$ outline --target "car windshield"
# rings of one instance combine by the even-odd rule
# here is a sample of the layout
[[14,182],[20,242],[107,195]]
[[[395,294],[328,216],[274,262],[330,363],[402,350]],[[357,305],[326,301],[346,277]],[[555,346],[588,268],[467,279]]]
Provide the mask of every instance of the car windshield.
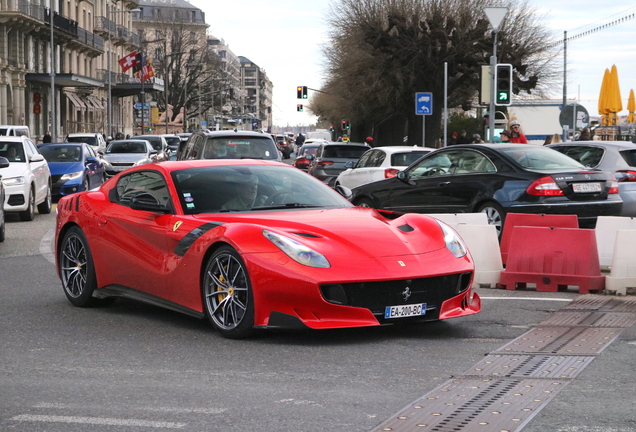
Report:
[[178,147],[181,141],[181,139],[177,136],[167,136],[165,137],[164,137],[167,142],[169,146],[174,147]]
[[338,208],[349,207],[353,205],[339,194],[315,178],[291,166],[256,166],[235,165],[185,169],[173,172],[172,177],[185,214],[235,212],[233,211],[252,212],[285,209],[316,208]]
[[273,141],[263,137],[249,137],[234,136],[230,137],[209,137],[206,141],[203,156],[204,159],[242,159],[246,158],[257,159],[276,160],[278,151],[275,147]]
[[109,144],[106,150],[106,154],[115,153],[147,153],[146,145],[142,142],[128,141],[118,142],[114,141]]
[[330,146],[325,146],[323,152],[322,157],[331,158],[353,158],[357,159],[370,148],[365,147],[342,145],[332,145]]
[[550,148],[554,149],[568,156],[586,166],[591,167],[597,166],[600,162],[605,152],[603,148],[595,146],[567,145],[562,146],[551,146]]
[[306,146],[301,147],[301,149],[299,153],[299,156],[311,155],[315,155],[318,148],[318,145],[315,145],[311,146]]
[[583,169],[586,167],[570,157],[550,148],[528,145],[527,146],[511,148],[504,148],[499,151],[513,159],[517,164],[526,169],[535,170],[558,170]]
[[26,162],[24,151],[22,143],[18,142],[0,142],[0,156],[4,157],[10,162]]
[[395,153],[391,155],[391,166],[403,166],[405,167],[410,165],[419,159],[428,152],[404,152],[402,153]]
[[94,136],[72,136],[74,137],[69,136],[66,141],[68,142],[81,143],[86,143],[93,146],[98,146],[99,144],[96,137]]
[[39,147],[40,152],[48,162],[77,162],[81,161],[81,149],[78,145],[68,146],[43,146]]
[[162,141],[161,137],[149,136],[137,136],[134,138],[141,139],[148,141],[152,145],[153,149],[157,150],[158,151],[162,151]]

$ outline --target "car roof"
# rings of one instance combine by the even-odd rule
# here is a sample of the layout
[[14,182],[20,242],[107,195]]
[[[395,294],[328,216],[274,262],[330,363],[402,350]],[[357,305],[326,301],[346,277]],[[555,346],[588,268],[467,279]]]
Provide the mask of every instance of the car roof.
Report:
[[435,150],[434,148],[418,146],[380,146],[378,147],[374,147],[371,149],[377,149],[382,150],[388,153],[403,152],[427,152]]
[[27,139],[29,139],[29,137],[25,136],[8,136],[0,135],[0,142],[22,142]]
[[572,142],[567,142],[555,143],[548,145],[548,147],[557,146],[575,146],[579,145],[590,146],[596,146],[611,147],[632,149],[636,149],[636,144],[629,141],[574,141]]
[[132,138],[128,139],[118,140],[111,140],[109,144],[115,143],[130,142],[134,142],[138,141],[150,144],[150,142],[146,140],[142,139]]
[[38,147],[46,147],[50,146],[53,147],[57,146],[74,147],[72,146],[79,147],[85,145],[89,145],[89,144],[78,142],[80,143],[74,142],[60,142],[58,143],[44,143],[38,144]]
[[[266,165],[272,165],[284,167],[288,167],[292,169],[298,169],[290,165],[272,160],[250,159],[186,159],[188,160],[172,161],[165,161],[155,164],[167,170],[165,171],[177,171],[183,169],[208,167],[221,166]],[[149,165],[145,165],[145,167],[149,167]]]
[[101,133],[96,132],[94,133],[70,133],[66,136],[73,137],[90,137],[98,135],[101,135]]
[[341,146],[354,146],[371,148],[368,144],[363,143],[347,142],[334,142],[326,141],[328,142],[323,142],[319,145],[330,146],[336,145]]
[[232,130],[224,130],[222,131],[201,132],[197,132],[194,134],[202,134],[208,137],[215,137],[238,136],[255,136],[267,138],[271,139],[271,135],[265,133],[252,131],[236,130],[238,131]]

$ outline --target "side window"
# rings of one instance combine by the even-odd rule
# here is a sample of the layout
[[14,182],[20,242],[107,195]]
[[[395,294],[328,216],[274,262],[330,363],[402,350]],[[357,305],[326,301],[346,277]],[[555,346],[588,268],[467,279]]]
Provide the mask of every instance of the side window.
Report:
[[122,176],[118,181],[116,187],[117,195],[119,204],[129,207],[134,197],[140,194],[145,193],[151,194],[160,204],[168,206],[171,204],[170,197],[166,182],[162,175],[155,171],[142,171]]
[[361,157],[356,164],[356,168],[362,168],[372,166],[371,164],[370,166],[370,161],[372,158],[375,151],[369,151],[365,153],[361,156]]
[[378,151],[374,151],[373,157],[370,161],[368,166],[373,167],[377,167],[381,166],[386,157],[386,155],[383,151],[377,150]]
[[447,151],[438,153],[422,160],[409,171],[409,177],[414,179],[445,175],[451,174],[456,169],[456,162],[459,158],[459,152],[455,151]]
[[494,164],[482,154],[474,151],[466,151],[461,153],[458,161],[457,162],[457,167],[454,174],[480,173],[491,172],[495,172],[496,170]]

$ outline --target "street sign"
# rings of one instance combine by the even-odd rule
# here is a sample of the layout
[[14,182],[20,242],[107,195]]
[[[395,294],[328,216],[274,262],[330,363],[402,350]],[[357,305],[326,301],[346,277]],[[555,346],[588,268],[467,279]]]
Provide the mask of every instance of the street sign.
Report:
[[433,111],[432,104],[432,93],[428,92],[415,93],[415,106],[416,110],[415,111],[416,115],[431,115]]
[[203,120],[201,122],[201,127],[203,128],[207,128],[207,121]]
[[[142,109],[142,105],[141,103],[137,103],[134,105],[134,109],[140,110]],[[149,109],[150,107],[150,105],[148,104],[144,104],[144,109]]]
[[[559,121],[562,126],[566,126],[571,129],[575,129],[579,130],[589,126],[589,114],[586,108],[579,104],[569,104],[562,110],[559,117]],[[574,118],[576,114],[576,126],[574,123]]]

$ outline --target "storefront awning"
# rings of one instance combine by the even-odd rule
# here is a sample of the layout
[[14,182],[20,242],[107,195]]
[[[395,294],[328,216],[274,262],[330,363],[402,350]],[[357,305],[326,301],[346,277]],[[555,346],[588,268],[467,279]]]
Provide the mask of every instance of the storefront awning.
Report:
[[75,94],[71,92],[63,92],[76,108],[80,109],[84,109],[87,107],[86,106],[82,100]]
[[88,97],[92,102],[95,107],[99,109],[105,109],[106,107],[99,98],[98,98],[94,96],[88,96]]

